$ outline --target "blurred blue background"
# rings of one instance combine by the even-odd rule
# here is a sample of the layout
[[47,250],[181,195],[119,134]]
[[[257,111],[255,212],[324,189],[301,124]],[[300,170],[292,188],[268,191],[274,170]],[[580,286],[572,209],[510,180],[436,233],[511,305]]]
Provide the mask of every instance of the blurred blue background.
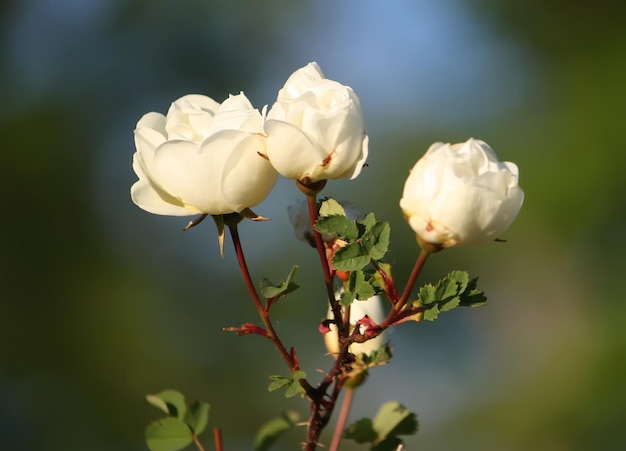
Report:
[[[358,394],[350,419],[374,415],[381,402],[398,399],[419,415],[421,431],[406,442],[412,450],[560,450],[623,449],[625,442],[621,428],[626,410],[626,305],[623,292],[626,210],[624,195],[626,92],[626,3],[616,0],[599,2],[462,0],[304,2],[233,0],[7,0],[0,3],[2,178],[3,219],[0,223],[0,433],[3,450],[144,450],[143,428],[160,414],[144,401],[144,395],[173,387],[212,404],[211,426],[222,428],[227,450],[248,450],[258,426],[287,407],[306,415],[306,402],[267,392],[268,374],[284,374],[286,369],[267,341],[225,333],[221,328],[256,320],[229,245],[222,261],[210,222],[183,234],[185,219],[150,215],[131,204],[133,128],[146,111],[165,112],[172,101],[187,93],[207,94],[220,101],[243,90],[257,107],[271,103],[289,74],[310,61],[318,61],[328,77],[353,87],[362,100],[370,137],[370,164],[355,181],[331,181],[323,193],[349,201],[392,222],[391,259],[398,282],[406,280],[418,250],[397,205],[408,170],[433,141],[460,142],[471,136],[487,141],[502,159],[518,163],[527,200],[518,219],[504,237],[508,243],[449,250],[431,257],[421,281],[434,281],[453,269],[465,269],[478,276],[491,301],[486,308],[454,311],[434,323],[403,325],[392,332],[395,357],[390,365],[376,369]],[[330,368],[317,326],[325,311],[321,281],[314,254],[294,238],[284,208],[300,196],[293,183],[283,179],[257,212],[274,220],[263,224],[244,223],[240,230],[254,278],[282,279],[294,263],[300,265],[300,291],[275,307],[278,333],[297,349],[305,370],[315,379],[316,369]],[[287,435],[280,449],[296,449],[304,434],[302,427]]]

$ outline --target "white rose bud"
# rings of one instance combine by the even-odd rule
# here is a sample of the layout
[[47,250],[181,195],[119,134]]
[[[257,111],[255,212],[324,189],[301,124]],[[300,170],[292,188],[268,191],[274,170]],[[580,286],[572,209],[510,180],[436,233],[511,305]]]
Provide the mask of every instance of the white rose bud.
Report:
[[277,100],[268,113],[265,128],[268,138],[268,149],[267,154],[271,163],[281,175],[308,184],[328,179],[348,178],[352,179],[358,176],[368,155],[368,138],[365,132],[363,115],[358,97],[350,87],[325,78],[319,66],[313,62],[293,73],[279,92]]
[[434,250],[461,244],[473,244],[496,239],[512,224],[522,206],[524,194],[518,183],[518,167],[512,162],[500,162],[491,148],[483,141],[470,139],[464,143],[454,144],[434,143],[412,169],[405,184],[400,206],[411,228],[415,231],[422,246]]
[[[367,316],[377,324],[383,323],[385,316],[382,298],[377,295],[362,301],[354,300],[350,305],[350,330],[352,330],[358,321]],[[364,354],[369,355],[374,351],[382,347],[385,343],[384,332],[379,335],[362,343],[351,343],[349,351],[355,355]],[[331,324],[328,332],[324,335],[324,339],[327,350],[331,355],[339,353],[339,340],[336,326]],[[329,308],[327,317],[332,319],[332,312]],[[363,332],[363,326],[361,326],[361,332]]]
[[244,93],[227,98],[221,105],[209,97],[198,95],[186,95],[172,104],[166,116],[155,112],[144,115],[138,123],[135,132],[136,152],[133,156],[133,168],[139,179],[131,188],[131,197],[135,204],[149,212],[162,215],[183,216],[201,214],[220,215],[242,211],[263,201],[275,184],[278,175],[269,162],[261,156],[266,153],[266,140],[263,134],[263,115],[252,106]]

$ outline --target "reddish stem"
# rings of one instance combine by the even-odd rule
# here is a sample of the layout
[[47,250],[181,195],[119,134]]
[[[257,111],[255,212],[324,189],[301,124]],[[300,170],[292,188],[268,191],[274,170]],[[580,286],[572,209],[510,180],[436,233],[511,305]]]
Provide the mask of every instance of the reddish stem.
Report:
[[214,439],[215,447],[216,451],[223,451],[223,448],[221,434],[221,430],[218,428],[214,428]]
[[380,325],[381,329],[384,329],[396,321],[396,315],[401,312],[409,298],[412,290],[423,267],[430,253],[422,249],[417,259],[400,299],[394,304],[388,316]]
[[238,262],[241,269],[244,280],[250,295],[267,331],[267,336],[274,344],[289,368],[292,372],[299,369],[295,360],[292,356],[286,349],[276,332],[269,317],[269,312],[264,308],[261,300],[252,281],[243,252],[238,231],[237,225],[229,225],[229,228],[236,253]]
[[348,387],[346,391],[336,427],[334,432],[329,451],[337,451],[339,447],[343,431],[344,431],[345,427],[352,403],[354,395],[354,388]]
[[323,239],[321,235],[314,227],[318,217],[318,212],[316,194],[307,195],[307,199],[309,215],[314,234],[314,238],[322,269],[328,298],[340,339],[346,337],[348,333],[341,314],[341,309],[335,297],[333,284],[333,280]]

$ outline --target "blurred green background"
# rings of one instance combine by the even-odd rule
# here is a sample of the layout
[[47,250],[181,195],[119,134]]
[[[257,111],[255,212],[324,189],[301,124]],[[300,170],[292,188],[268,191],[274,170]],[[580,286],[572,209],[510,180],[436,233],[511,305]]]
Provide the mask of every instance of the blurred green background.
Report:
[[[626,115],[626,3],[617,0],[596,2],[463,0],[375,2],[351,1],[53,0],[9,0],[0,3],[1,57],[2,217],[0,231],[0,448],[10,450],[144,450],[143,428],[160,414],[143,400],[145,394],[172,387],[212,404],[212,426],[222,428],[227,450],[248,450],[259,424],[288,407],[306,415],[306,402],[267,392],[268,376],[286,371],[270,344],[256,337],[238,337],[220,329],[256,319],[228,244],[222,261],[210,222],[183,234],[186,219],[150,215],[131,204],[133,128],[146,111],[165,112],[172,101],[187,93],[202,93],[220,100],[243,89],[255,105],[271,104],[288,75],[310,61],[318,61],[328,77],[352,86],[361,98],[370,134],[370,163],[357,180],[328,183],[325,194],[348,200],[392,222],[392,260],[398,282],[406,279],[418,250],[397,205],[407,171],[433,141],[460,142],[471,136],[487,141],[503,159],[518,162],[527,199],[518,220],[504,237],[508,243],[449,250],[431,257],[421,281],[434,281],[452,269],[465,269],[478,276],[491,302],[483,309],[453,311],[434,323],[403,325],[392,333],[395,357],[390,366],[376,369],[358,394],[350,419],[371,416],[386,400],[399,400],[419,415],[421,431],[407,441],[410,450],[554,450],[623,449],[626,444],[621,428],[626,411],[626,306],[623,293],[626,210],[624,178]],[[284,207],[300,196],[293,184],[283,179],[257,212],[274,220],[260,224],[244,223],[240,230],[254,278],[281,279],[294,264],[300,264],[299,291],[274,311],[279,333],[298,350],[304,369],[311,375],[330,366],[316,327],[325,310],[320,274],[310,250],[293,238]],[[279,449],[296,449],[304,429],[288,434]]]

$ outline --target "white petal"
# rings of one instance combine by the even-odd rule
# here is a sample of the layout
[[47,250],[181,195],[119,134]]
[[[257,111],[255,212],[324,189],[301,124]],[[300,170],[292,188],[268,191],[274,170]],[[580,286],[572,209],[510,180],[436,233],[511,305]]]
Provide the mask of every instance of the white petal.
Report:
[[185,216],[197,214],[199,212],[185,208],[182,202],[167,193],[154,183],[144,171],[138,159],[137,152],[133,157],[133,168],[139,179],[131,188],[131,197],[134,203],[143,209],[151,213],[155,214],[177,216]]
[[268,133],[267,154],[271,163],[278,172],[285,177],[298,180],[306,176],[310,177],[313,182],[320,179],[314,179],[315,173],[319,171],[326,155],[321,149],[317,148],[315,144],[297,127],[289,123],[275,120],[268,120],[265,124],[266,133]]
[[221,190],[227,203],[234,211],[239,212],[246,208],[256,206],[264,200],[273,188],[278,178],[278,174],[269,162],[259,154],[265,152],[265,139],[255,135],[247,135],[234,147],[225,164],[222,176]]

